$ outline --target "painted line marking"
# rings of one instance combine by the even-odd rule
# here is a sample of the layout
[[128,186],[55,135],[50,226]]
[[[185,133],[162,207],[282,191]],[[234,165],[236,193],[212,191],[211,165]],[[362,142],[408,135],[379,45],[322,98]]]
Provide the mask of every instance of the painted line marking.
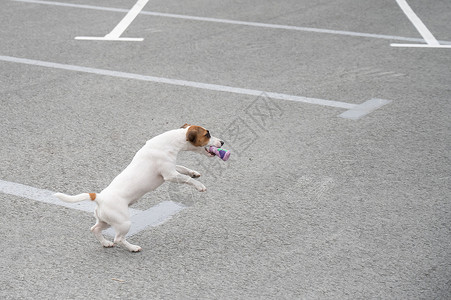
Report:
[[[370,38],[405,41],[410,42],[424,42],[424,40],[419,38],[412,38],[397,36],[377,34],[364,33],[348,31],[326,29],[307,27],[273,24],[268,23],[250,22],[216,18],[202,17],[186,15],[154,12],[146,11],[141,11],[140,14],[162,17],[181,19],[193,21],[211,22],[218,23],[236,25],[285,30],[300,31],[318,33],[322,33],[339,35]],[[107,7],[88,5],[84,5],[60,2],[37,0],[12,0],[12,1],[36,4],[49,5],[65,7],[78,8],[114,12],[126,12],[129,10],[125,9]],[[451,41],[439,41],[443,44],[451,44]]]
[[439,45],[439,43],[417,15],[416,15],[408,4],[406,0],[396,0],[396,1],[400,7],[415,27],[424,39],[428,45],[432,45],[435,46]]
[[391,43],[390,45],[393,47],[398,47],[423,48],[451,48],[451,45],[438,45],[420,44],[407,44]]
[[[355,104],[337,101],[314,98],[292,95],[249,89],[206,83],[159,77],[149,76],[131,73],[101,69],[72,65],[49,62],[44,61],[19,58],[8,56],[0,56],[0,61],[24,64],[79,72],[123,78],[159,83],[202,89],[214,91],[225,92],[244,95],[258,96],[265,94],[269,97],[274,99],[314,104],[324,106],[354,110],[358,109],[360,118],[376,109],[372,106],[370,107],[364,103],[360,104]],[[388,100],[383,105],[380,101],[378,108],[390,102]],[[343,114],[339,117],[347,118],[348,114]],[[355,120],[359,118],[354,117],[349,119]],[[365,108],[372,108],[367,110]]]
[[349,119],[353,120],[357,120],[371,112],[391,102],[391,100],[389,100],[373,98],[351,109],[346,111],[340,115],[339,114],[340,117]]
[[149,0],[138,0],[136,3],[114,29],[108,34],[103,37],[99,37],[79,36],[75,37],[76,40],[94,40],[115,41],[143,41],[145,38],[119,38],[123,33],[129,26],[141,11]]
[[[12,195],[36,201],[61,206],[86,212],[93,213],[96,205],[93,201],[86,201],[75,203],[67,203],[60,200],[53,196],[55,192],[8,181],[0,180],[0,192],[6,194]],[[130,230],[127,236],[131,236],[140,232],[149,227],[156,227],[164,223],[173,217],[173,216],[187,207],[183,205],[172,201],[164,201],[144,211],[130,208],[129,208],[132,224]],[[114,238],[114,230],[110,228],[104,231],[104,233]]]
[[427,44],[403,44],[393,43],[389,45],[396,47],[410,47],[433,48],[451,48],[451,45],[441,45],[421,20],[414,12],[409,5],[406,0],[396,0],[396,1],[402,10],[423,38]]

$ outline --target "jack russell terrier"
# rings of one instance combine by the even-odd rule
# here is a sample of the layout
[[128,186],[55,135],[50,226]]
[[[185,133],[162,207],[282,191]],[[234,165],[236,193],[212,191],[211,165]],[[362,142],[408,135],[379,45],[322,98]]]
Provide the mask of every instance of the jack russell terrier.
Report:
[[[206,192],[206,187],[200,182],[193,179],[202,176],[197,172],[176,164],[177,153],[181,151],[193,151],[210,157],[215,156],[207,150],[210,146],[221,147],[225,142],[210,135],[209,131],[202,127],[186,124],[179,129],[172,130],[159,135],[151,139],[138,151],[129,165],[100,193],[84,193],[73,196],[60,193],[54,195],[61,200],[73,203],[88,200],[95,201],[97,205],[94,214],[98,222],[90,229],[104,247],[113,247],[115,243],[122,245],[130,251],[135,252],[141,251],[141,247],[128,243],[125,238],[130,228],[131,224],[128,207],[139,200],[146,193],[154,190],[166,181],[178,183],[184,183],[194,186],[199,192]],[[114,243],[105,239],[101,232],[111,226],[115,231]]]

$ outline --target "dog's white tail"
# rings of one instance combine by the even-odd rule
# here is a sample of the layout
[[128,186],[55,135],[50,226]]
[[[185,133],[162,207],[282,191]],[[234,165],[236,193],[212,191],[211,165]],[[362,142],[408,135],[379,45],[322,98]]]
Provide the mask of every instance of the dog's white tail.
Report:
[[61,193],[55,193],[54,196],[65,202],[73,203],[78,202],[89,200],[94,201],[96,200],[97,194],[95,193],[84,193],[72,196]]

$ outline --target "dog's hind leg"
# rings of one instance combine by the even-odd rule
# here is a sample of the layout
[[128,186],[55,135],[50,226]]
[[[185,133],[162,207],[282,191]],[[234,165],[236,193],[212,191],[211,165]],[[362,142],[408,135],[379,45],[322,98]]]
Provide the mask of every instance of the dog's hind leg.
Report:
[[97,222],[91,229],[91,231],[99,241],[102,245],[102,246],[107,248],[115,246],[114,245],[114,243],[105,239],[102,233],[102,231],[109,228],[110,226],[106,223],[102,221],[97,221]]
[[125,237],[129,230],[131,225],[131,221],[126,221],[118,224],[114,224],[113,227],[116,233],[114,240],[115,243],[118,244],[122,245],[132,252],[138,252],[142,250],[141,246],[134,245],[127,242]]
[[109,247],[113,247],[114,245],[114,243],[105,239],[102,233],[102,231],[110,227],[106,222],[100,220],[97,215],[97,209],[96,209],[94,214],[96,218],[97,221],[95,225],[91,227],[91,231],[99,241],[102,245],[102,246],[107,248]]

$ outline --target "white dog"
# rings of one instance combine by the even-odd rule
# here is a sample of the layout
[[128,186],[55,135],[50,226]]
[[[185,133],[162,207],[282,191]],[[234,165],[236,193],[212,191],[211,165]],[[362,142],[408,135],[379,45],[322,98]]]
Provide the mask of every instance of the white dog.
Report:
[[[131,224],[128,207],[137,201],[146,193],[154,190],[166,181],[189,184],[195,187],[200,192],[206,191],[206,187],[200,182],[193,179],[200,177],[199,173],[182,166],[176,165],[176,159],[179,151],[192,151],[211,156],[215,156],[207,150],[210,146],[221,147],[224,142],[217,138],[210,136],[209,131],[199,126],[185,124],[179,129],[168,131],[151,139],[138,151],[129,165],[100,193],[87,193],[71,196],[60,193],[54,195],[61,200],[67,202],[78,202],[86,200],[91,200],[96,202],[95,216],[98,222],[90,229],[104,247],[112,247],[115,243],[123,245],[129,250],[133,252],[141,251],[141,247],[128,243],[125,238],[130,228]],[[115,231],[114,243],[105,239],[101,232],[111,226]]]

